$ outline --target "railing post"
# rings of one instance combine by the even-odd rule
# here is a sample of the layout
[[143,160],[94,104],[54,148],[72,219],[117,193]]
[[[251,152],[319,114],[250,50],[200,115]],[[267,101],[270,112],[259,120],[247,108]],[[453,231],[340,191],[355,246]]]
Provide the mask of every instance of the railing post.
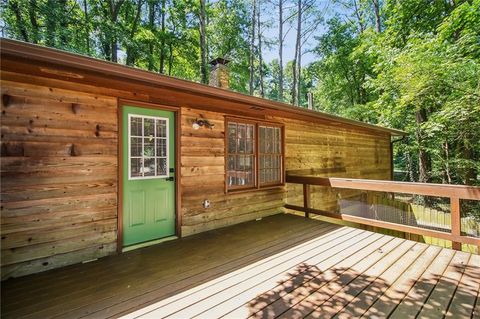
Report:
[[[460,205],[460,199],[457,197],[451,197],[450,199],[451,213],[451,234],[454,236],[461,236],[461,226]],[[459,250],[463,249],[462,248],[462,244],[460,242],[456,242],[452,241],[452,249]]]
[[[308,209],[309,207],[310,209],[310,185],[308,184],[303,184],[303,190],[304,208]],[[309,212],[305,211],[305,217],[308,218],[309,218]]]

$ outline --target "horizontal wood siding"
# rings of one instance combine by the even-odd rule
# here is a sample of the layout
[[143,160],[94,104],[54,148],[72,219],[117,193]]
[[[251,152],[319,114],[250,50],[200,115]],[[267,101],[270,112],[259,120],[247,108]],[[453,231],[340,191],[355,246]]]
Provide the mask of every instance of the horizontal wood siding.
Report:
[[[339,126],[288,119],[284,120],[285,124],[286,146],[286,171],[294,173],[330,177],[342,177],[372,179],[389,180],[391,175],[390,136],[376,134],[344,128]],[[332,191],[327,187],[311,186],[311,204],[313,208],[330,211],[335,211],[337,204],[336,192]],[[296,184],[287,184],[286,203],[303,206],[303,186]],[[346,190],[341,192],[343,196],[355,196],[359,192]]]
[[1,192],[1,251],[2,279],[19,276],[80,262],[108,255],[116,251],[117,216],[117,102],[115,98],[46,86],[6,81],[2,79],[1,168],[2,187]]
[[[205,231],[267,216],[283,212],[284,198],[284,188],[280,188],[225,194],[225,113],[211,112],[188,108],[182,108],[181,166],[182,182],[182,235],[186,236]],[[192,129],[192,125],[195,119],[206,119],[215,126],[211,129],[203,127],[197,130]],[[206,198],[211,201],[211,208],[203,209],[203,202]]]
[[[1,185],[2,207],[1,221],[2,243],[2,277],[19,276],[101,257],[115,252],[117,239],[118,153],[117,98],[181,107],[181,180],[181,235],[186,236],[282,212],[284,203],[299,204],[302,200],[302,187],[292,186],[225,194],[225,115],[244,115],[285,124],[286,146],[285,170],[319,169],[329,176],[389,179],[390,173],[389,135],[333,122],[314,119],[315,123],[283,118],[283,112],[270,115],[265,111],[252,110],[239,112],[242,105],[232,101],[222,101],[200,96],[186,98],[185,93],[164,89],[152,89],[147,86],[118,80],[108,80],[98,75],[85,75],[84,83],[75,83],[70,79],[42,76],[4,70],[2,65],[2,106]],[[318,197],[315,188],[312,192],[313,205],[317,208],[332,206],[334,202],[332,196]],[[215,125],[213,129],[201,128],[195,131],[191,125],[196,118],[206,119]],[[211,207],[206,209],[201,205],[205,199],[210,199]],[[27,68],[20,72],[29,73]]]

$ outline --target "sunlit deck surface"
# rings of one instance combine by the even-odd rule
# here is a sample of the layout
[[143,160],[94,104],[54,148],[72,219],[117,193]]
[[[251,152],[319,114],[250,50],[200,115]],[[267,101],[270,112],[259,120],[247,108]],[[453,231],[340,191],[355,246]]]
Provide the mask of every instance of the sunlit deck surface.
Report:
[[91,263],[81,264],[7,281],[2,284],[2,318],[20,318],[81,317],[100,318],[117,316],[156,318],[170,317],[181,318],[216,318],[220,317],[239,318],[251,317],[314,318],[348,318],[364,316],[368,318],[439,318],[445,317],[464,318],[480,318],[480,256],[473,255],[348,227],[343,227],[293,215],[278,215],[250,222],[105,258]]

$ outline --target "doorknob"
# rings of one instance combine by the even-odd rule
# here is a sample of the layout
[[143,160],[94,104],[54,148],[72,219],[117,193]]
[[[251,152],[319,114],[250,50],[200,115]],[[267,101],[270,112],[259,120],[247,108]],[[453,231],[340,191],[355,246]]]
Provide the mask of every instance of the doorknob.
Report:
[[171,177],[166,178],[166,181],[174,181],[174,177],[173,176]]

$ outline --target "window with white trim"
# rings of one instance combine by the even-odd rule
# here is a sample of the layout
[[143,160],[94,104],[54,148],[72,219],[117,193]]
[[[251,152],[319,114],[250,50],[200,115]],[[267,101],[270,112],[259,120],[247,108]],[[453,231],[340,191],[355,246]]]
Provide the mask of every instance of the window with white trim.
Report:
[[169,145],[168,135],[169,129],[169,125],[168,118],[157,117],[129,114],[128,118],[129,164],[129,179],[141,179],[164,178],[169,176],[169,165],[168,161]]

